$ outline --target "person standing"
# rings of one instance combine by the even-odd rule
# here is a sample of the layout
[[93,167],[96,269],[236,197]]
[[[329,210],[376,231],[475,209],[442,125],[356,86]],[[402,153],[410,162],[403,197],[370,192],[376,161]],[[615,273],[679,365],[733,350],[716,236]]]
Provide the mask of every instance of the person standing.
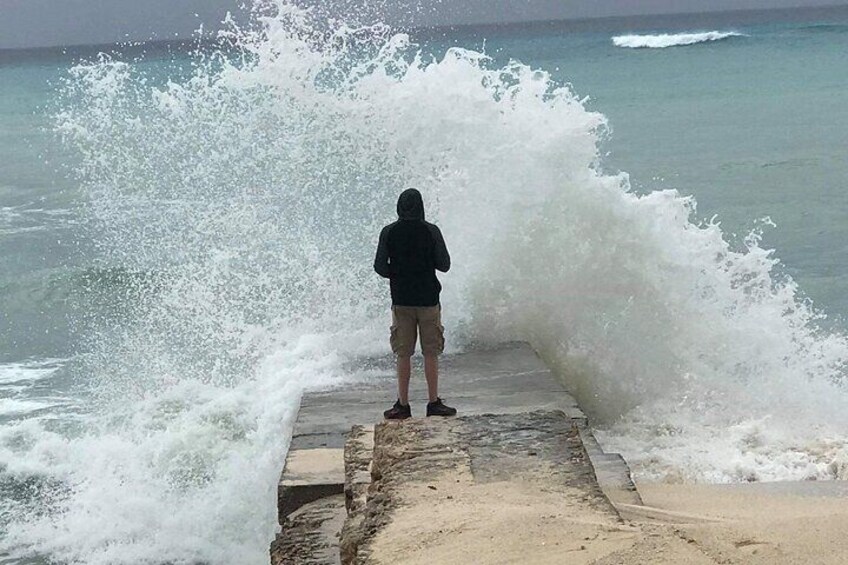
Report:
[[389,279],[392,303],[392,320],[390,344],[397,361],[398,399],[392,408],[384,412],[384,418],[391,420],[408,418],[412,416],[408,398],[411,373],[411,359],[419,336],[429,397],[426,416],[455,416],[456,409],[445,405],[438,395],[439,355],[444,351],[444,329],[441,322],[440,292],[442,288],[435,271],[447,272],[450,268],[450,257],[441,232],[437,226],[425,221],[423,198],[418,190],[411,188],[400,193],[397,204],[398,220],[382,229],[373,268],[380,276]]

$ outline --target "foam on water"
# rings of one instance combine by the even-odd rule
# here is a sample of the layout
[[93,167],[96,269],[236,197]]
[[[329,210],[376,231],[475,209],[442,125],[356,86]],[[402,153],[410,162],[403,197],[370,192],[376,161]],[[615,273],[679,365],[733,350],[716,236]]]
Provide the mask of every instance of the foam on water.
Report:
[[44,360],[21,363],[14,363],[0,364],[0,385],[5,385],[23,383],[29,383],[47,378],[56,373],[67,361],[66,359],[56,359],[54,360]]
[[67,406],[70,401],[66,398],[57,396],[53,394],[44,395],[46,387],[42,386],[43,382],[54,376],[68,360],[57,359],[4,364],[0,365],[0,422],[5,423],[9,421],[53,411],[52,409]]
[[643,48],[660,49],[679,46],[685,46],[718,41],[734,37],[744,37],[744,34],[736,32],[710,31],[706,32],[700,32],[669,34],[643,35],[629,34],[612,37],[613,44],[619,47],[638,49]]
[[34,412],[55,406],[55,404],[40,402],[29,400],[23,400],[12,398],[2,398],[0,401],[0,417],[4,416],[17,415]]
[[695,222],[695,203],[671,190],[639,196],[630,192],[626,174],[604,174],[597,143],[607,134],[605,117],[585,110],[580,97],[542,72],[514,62],[498,69],[481,53],[453,48],[433,59],[384,27],[345,27],[330,33],[304,12],[282,2],[259,17],[258,32],[232,31],[233,51],[195,56],[189,79],[158,84],[141,65],[104,58],[75,67],[67,81],[56,128],[80,157],[79,177],[87,196],[90,234],[97,239],[102,266],[131,272],[119,316],[95,317],[77,375],[92,404],[83,429],[69,435],[30,420],[0,432],[0,464],[15,480],[43,479],[39,509],[11,509],[6,539],[11,552],[47,554],[60,561],[87,563],[264,563],[275,528],[275,488],[300,394],[305,388],[338,384],[356,375],[349,362],[385,352],[388,288],[370,271],[378,229],[392,218],[396,194],[410,184],[423,190],[430,217],[441,225],[455,261],[443,297],[450,343],[527,339],[559,370],[614,449],[620,449],[646,475],[714,481],[845,476],[847,337],[816,330],[817,312],[798,299],[794,282],[774,275],[776,260],[753,233],[742,250],[729,247],[718,224]]

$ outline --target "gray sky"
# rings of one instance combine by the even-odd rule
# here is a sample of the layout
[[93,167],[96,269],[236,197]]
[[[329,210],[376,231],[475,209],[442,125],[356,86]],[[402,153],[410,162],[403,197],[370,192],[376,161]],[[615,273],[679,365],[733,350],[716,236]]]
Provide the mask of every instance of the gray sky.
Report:
[[[217,28],[227,11],[236,11],[243,0],[0,0],[0,48],[12,48],[117,42],[123,40],[167,39],[177,37],[187,37],[202,24],[208,29]],[[487,23],[550,19],[582,18],[642,14],[715,11],[734,9],[790,7],[835,4],[848,4],[848,0],[302,0],[316,3],[326,9],[327,4],[347,12],[354,4],[378,6],[388,23],[412,23],[416,25]],[[418,10],[409,10],[411,4],[419,5]]]

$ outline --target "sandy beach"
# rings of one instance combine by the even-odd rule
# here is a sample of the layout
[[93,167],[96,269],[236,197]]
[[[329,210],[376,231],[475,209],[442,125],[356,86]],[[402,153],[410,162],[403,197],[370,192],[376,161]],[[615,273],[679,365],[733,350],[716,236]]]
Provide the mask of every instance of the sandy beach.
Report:
[[[691,561],[662,561],[690,563],[813,564],[848,564],[848,539],[845,535],[848,526],[848,484],[840,482],[811,482],[756,483],[737,485],[690,485],[640,484],[639,489],[646,506],[641,512],[632,508],[620,508],[622,515],[640,526],[651,538],[655,527],[662,538],[678,537],[696,550]],[[644,563],[655,562],[640,551],[641,541],[623,555],[630,558],[612,562]]]
[[[419,563],[447,560],[456,563],[558,563],[607,565],[670,564],[848,564],[848,503],[848,485],[840,483],[808,482],[731,485],[698,485],[640,484],[645,507],[618,505],[623,520],[620,524],[586,508],[574,492],[540,492],[510,481],[476,486],[465,473],[457,473],[406,491],[403,506],[392,523],[377,537],[373,555],[378,562]],[[441,500],[434,505],[436,489]]]

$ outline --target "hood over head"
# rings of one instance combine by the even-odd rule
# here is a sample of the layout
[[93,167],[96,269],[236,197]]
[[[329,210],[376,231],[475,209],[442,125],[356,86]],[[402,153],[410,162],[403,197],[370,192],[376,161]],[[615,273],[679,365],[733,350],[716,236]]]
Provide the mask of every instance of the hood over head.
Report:
[[425,218],[423,200],[421,194],[417,189],[409,188],[401,193],[398,199],[397,206],[398,217],[402,220],[418,220],[423,221]]

